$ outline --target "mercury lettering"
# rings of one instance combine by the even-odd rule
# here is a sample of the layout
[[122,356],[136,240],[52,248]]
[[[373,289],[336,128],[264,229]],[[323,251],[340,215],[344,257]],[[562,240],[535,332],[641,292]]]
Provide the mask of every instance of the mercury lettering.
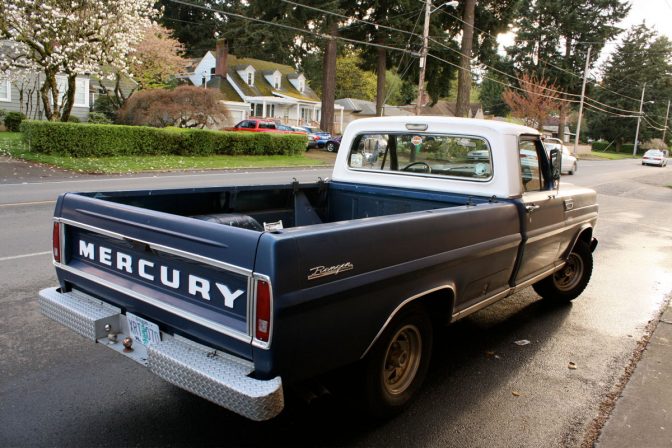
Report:
[[[141,258],[134,259],[131,255],[118,251],[114,254],[113,249],[98,245],[97,250],[95,244],[84,240],[79,240],[78,253],[80,257],[89,259],[128,273],[136,273],[139,277],[151,281],[158,279],[161,284],[171,289],[179,289],[182,282],[186,280],[187,293],[195,297],[199,297],[204,300],[211,301],[211,281],[195,275],[182,273],[177,269],[162,265],[158,265],[154,262]],[[221,295],[225,307],[233,309],[236,301],[246,291],[238,289],[233,291],[226,285],[215,282],[216,289]]]

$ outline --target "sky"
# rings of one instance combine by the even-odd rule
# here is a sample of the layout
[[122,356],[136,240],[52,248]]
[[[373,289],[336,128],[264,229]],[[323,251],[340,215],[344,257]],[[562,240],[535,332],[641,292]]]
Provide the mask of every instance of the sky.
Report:
[[666,35],[672,40],[672,0],[631,0],[631,9],[629,14],[619,26],[626,28],[642,23],[645,19],[647,26],[655,28],[658,33]]
[[[648,27],[653,28],[661,35],[665,35],[672,40],[672,0],[630,0],[631,8],[628,15],[618,26],[624,29],[623,36],[633,26],[640,24],[644,21]],[[611,52],[614,51],[620,41],[620,37],[605,45],[601,53],[597,66],[601,66],[606,60]],[[500,44],[500,51],[502,51],[504,46],[509,46],[513,44],[513,33],[498,35],[498,41]]]

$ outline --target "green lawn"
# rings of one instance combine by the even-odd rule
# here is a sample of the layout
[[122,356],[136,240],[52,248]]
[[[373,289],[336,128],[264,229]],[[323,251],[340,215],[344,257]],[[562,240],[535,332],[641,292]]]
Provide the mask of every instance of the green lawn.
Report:
[[295,167],[321,165],[326,164],[325,161],[307,157],[305,155],[295,156],[219,156],[189,157],[172,155],[158,156],[112,157],[95,157],[79,158],[50,155],[32,152],[21,141],[21,133],[0,132],[0,154],[33,162],[42,163],[65,169],[79,172],[104,174],[178,170],[195,170],[286,167]]
[[625,159],[642,158],[638,155],[635,157],[632,156],[632,153],[618,153],[598,151],[593,150],[590,154],[590,157],[612,160],[620,160]]

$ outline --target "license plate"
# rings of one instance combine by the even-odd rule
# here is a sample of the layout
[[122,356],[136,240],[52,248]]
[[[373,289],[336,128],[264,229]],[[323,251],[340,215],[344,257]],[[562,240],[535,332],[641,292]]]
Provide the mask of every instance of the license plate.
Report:
[[152,343],[161,341],[161,334],[158,325],[144,319],[131,313],[127,313],[126,315],[130,332],[134,340],[146,346]]

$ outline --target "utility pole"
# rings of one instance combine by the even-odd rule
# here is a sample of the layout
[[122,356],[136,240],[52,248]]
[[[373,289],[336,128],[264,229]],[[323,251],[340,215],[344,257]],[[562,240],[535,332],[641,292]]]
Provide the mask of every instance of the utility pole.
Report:
[[578,150],[579,141],[583,110],[586,84],[589,65],[590,57],[592,46],[589,46],[587,52],[586,61],[584,70],[584,74],[581,93],[580,104],[574,146],[573,150],[573,154],[576,155]]
[[[421,104],[424,92],[424,84],[425,78],[428,47],[429,28],[430,22],[430,16],[432,12],[432,5],[431,0],[425,0],[425,14],[423,32],[423,41],[420,56],[419,66],[420,70],[418,86],[418,95],[416,103],[415,114],[420,116]],[[456,8],[459,2],[455,0],[444,2],[438,7],[434,11],[444,6],[449,6]]]
[[425,13],[423,33],[423,40],[419,63],[420,65],[420,70],[418,88],[418,97],[417,97],[415,114],[420,116],[421,104],[423,96],[426,67],[426,63],[428,48],[428,41],[431,7],[431,0],[425,0]]
[[636,156],[636,152],[637,152],[639,132],[641,119],[643,112],[644,97],[645,93],[646,83],[644,83],[641,96],[640,103],[639,113],[637,123],[636,132],[633,150],[633,157]]
[[665,119],[665,123],[663,128],[663,132],[662,139],[664,143],[665,141],[666,133],[669,114],[670,108],[670,100],[668,100],[667,110]]

